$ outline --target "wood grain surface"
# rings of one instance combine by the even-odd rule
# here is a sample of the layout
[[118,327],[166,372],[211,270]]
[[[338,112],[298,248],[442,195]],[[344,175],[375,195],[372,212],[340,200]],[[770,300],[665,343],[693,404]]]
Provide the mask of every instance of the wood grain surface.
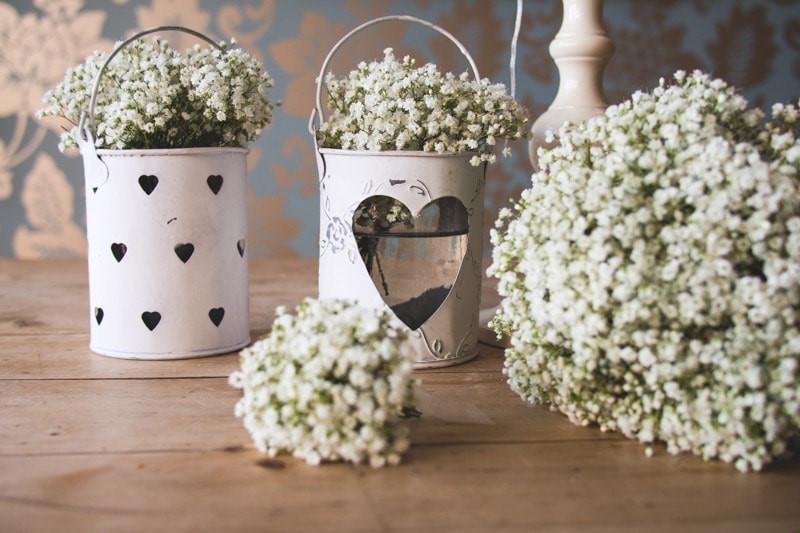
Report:
[[[420,371],[422,418],[411,422],[412,446],[400,466],[374,470],[365,465],[334,464],[312,467],[290,457],[270,459],[257,452],[232,408],[241,393],[227,385],[227,376],[238,367],[238,354],[179,361],[126,361],[95,355],[88,350],[89,312],[85,262],[77,260],[30,262],[0,260],[0,531],[642,531],[800,531],[800,459],[781,461],[761,473],[740,474],[730,465],[689,456],[673,456],[657,445],[651,458],[645,457],[644,446],[612,433],[571,425],[564,416],[523,402],[504,382],[501,349],[482,345],[477,360],[450,368]],[[292,306],[305,296],[316,295],[316,261],[288,259],[251,262],[251,328],[254,339],[268,331],[276,305]],[[496,300],[488,286],[486,301]]]

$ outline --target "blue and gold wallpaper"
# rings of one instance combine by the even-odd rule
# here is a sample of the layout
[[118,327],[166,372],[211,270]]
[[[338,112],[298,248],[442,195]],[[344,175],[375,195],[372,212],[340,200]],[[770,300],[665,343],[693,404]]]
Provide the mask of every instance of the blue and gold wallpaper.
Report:
[[[475,58],[481,74],[497,82],[509,83],[509,50],[516,6],[515,0],[17,0],[0,3],[0,256],[35,258],[84,255],[86,250],[82,163],[77,154],[59,154],[57,132],[33,118],[44,92],[58,83],[67,69],[96,49],[112,49],[114,42],[142,29],[167,24],[187,26],[217,38],[236,38],[241,47],[262,60],[277,83],[270,94],[281,102],[270,127],[250,149],[249,234],[251,256],[317,256],[318,211],[317,171],[307,124],[314,103],[315,77],[330,47],[351,28],[371,18],[392,14],[410,14],[436,22],[463,42]],[[798,101],[800,83],[800,0],[605,0],[604,21],[617,49],[604,74],[604,89],[610,103],[621,101],[636,89],[647,89],[676,70],[700,68],[739,87],[752,103],[768,108],[775,101]],[[561,0],[525,0],[517,63],[517,95],[535,117],[547,108],[557,91],[558,73],[547,49],[561,22]],[[333,70],[343,74],[360,61],[379,58],[387,45],[413,55],[421,63],[430,61],[459,73],[468,67],[450,42],[424,28],[394,22],[360,34],[337,54]],[[486,222],[490,226],[500,208],[527,185],[531,175],[525,142],[513,146],[516,155],[490,167],[487,175]],[[171,43],[181,45],[184,34],[164,35]]]

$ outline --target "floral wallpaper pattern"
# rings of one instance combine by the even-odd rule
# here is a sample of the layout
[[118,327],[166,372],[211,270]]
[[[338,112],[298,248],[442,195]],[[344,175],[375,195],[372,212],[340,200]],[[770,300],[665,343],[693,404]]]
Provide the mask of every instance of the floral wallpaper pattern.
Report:
[[[94,49],[111,49],[115,41],[141,29],[170,23],[187,26],[218,38],[235,37],[243,48],[263,60],[277,83],[271,95],[282,101],[271,126],[250,150],[249,237],[250,256],[317,256],[319,199],[312,141],[306,126],[314,103],[315,77],[328,50],[344,33],[362,21],[388,14],[411,14],[434,21],[458,37],[472,53],[483,76],[508,84],[508,59],[515,7],[515,0],[17,0],[0,3],[0,255],[33,258],[86,255],[82,164],[77,154],[61,155],[56,148],[60,123],[33,119],[43,93],[60,81],[68,67],[79,62]],[[617,48],[603,78],[608,101],[616,103],[638,88],[649,88],[678,69],[702,68],[736,85],[757,105],[767,106],[776,101],[797,101],[800,89],[800,0],[605,0],[605,25]],[[517,94],[535,117],[548,107],[557,89],[558,73],[546,50],[561,22],[561,0],[525,0],[517,64]],[[386,45],[460,73],[467,66],[451,43],[424,28],[398,23],[363,32],[338,52],[331,68],[343,74],[361,60],[380,58]],[[486,225],[492,224],[498,210],[529,183],[530,171],[525,143],[518,143],[514,156],[488,169],[486,191]],[[173,43],[184,46],[187,35],[176,33],[164,36]]]

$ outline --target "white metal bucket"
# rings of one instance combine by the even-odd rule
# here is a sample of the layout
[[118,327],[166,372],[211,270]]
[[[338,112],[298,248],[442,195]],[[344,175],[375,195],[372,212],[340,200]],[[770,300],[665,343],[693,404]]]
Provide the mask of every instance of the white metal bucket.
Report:
[[144,31],[125,41],[110,55],[96,77],[89,109],[89,125],[84,128],[82,118],[78,143],[83,157],[86,188],[91,350],[102,355],[133,359],[180,359],[236,351],[250,342],[249,319],[247,236],[247,148],[206,148],[127,150],[96,149],[92,137],[94,105],[98,83],[106,65],[123,46],[142,35],[163,29],[185,31],[214,43],[202,34],[179,27],[162,27]]
[[[479,312],[481,284],[483,203],[486,165],[472,166],[469,162],[474,153],[445,154],[411,151],[358,151],[318,148],[315,121],[325,119],[321,102],[322,83],[329,63],[336,51],[351,37],[367,27],[389,21],[401,21],[419,23],[436,31],[450,40],[466,58],[476,79],[481,79],[475,62],[464,46],[453,35],[430,22],[413,16],[393,15],[367,21],[343,36],[330,50],[320,69],[316,87],[316,105],[309,122],[309,130],[315,140],[321,194],[320,227],[319,297],[344,299],[377,309],[386,309],[394,314],[397,326],[406,329],[416,347],[415,368],[447,366],[473,359],[478,353]],[[413,224],[428,227],[425,231],[365,231],[353,218],[363,216],[362,208],[377,197],[402,203],[414,218]],[[425,225],[431,216],[438,216],[437,225],[447,218],[458,221],[446,230]],[[403,288],[398,297],[395,282]]]
[[[362,305],[395,313],[398,326],[406,329],[416,347],[415,368],[446,366],[470,360],[477,355],[481,277],[483,203],[485,163],[475,168],[468,163],[473,154],[444,154],[413,152],[374,152],[319,149],[321,185],[319,284],[319,298],[335,298],[355,301]],[[402,249],[399,245],[399,263],[411,277],[420,295],[440,292],[440,296],[418,327],[397,317],[398,306],[391,307],[388,300],[389,292],[376,282],[361,254],[353,229],[355,212],[362,201],[375,196],[385,196],[401,201],[414,216],[441,199],[456,199],[464,208],[469,223],[464,246],[450,245],[459,254],[443,258],[427,254],[414,255],[417,249],[422,249],[422,238]],[[452,261],[456,266],[454,276],[440,263]]]
[[181,150],[97,150],[98,156],[108,169],[108,179],[98,187],[93,186],[95,179],[87,174],[86,187],[91,336],[90,347],[94,352],[115,357],[139,359],[166,359],[196,357],[234,351],[250,343],[249,333],[246,190],[246,150],[238,148],[197,148]]

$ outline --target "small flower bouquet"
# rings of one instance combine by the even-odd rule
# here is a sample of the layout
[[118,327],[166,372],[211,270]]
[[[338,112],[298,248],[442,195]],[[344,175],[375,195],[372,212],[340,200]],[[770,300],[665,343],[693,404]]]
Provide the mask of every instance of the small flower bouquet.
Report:
[[240,353],[241,369],[230,375],[230,383],[244,392],[236,407],[236,415],[241,417],[259,449],[273,456],[282,452],[289,452],[311,464],[327,461],[343,460],[358,463],[366,460],[374,467],[398,463],[409,445],[408,430],[401,417],[412,401],[414,382],[411,377],[411,348],[403,331],[393,326],[388,313],[369,310],[340,301],[305,299],[292,315],[279,307],[271,333]]
[[[196,46],[183,53],[174,50],[167,41],[156,38],[151,42],[139,38],[128,45],[107,65],[98,91],[95,109],[95,143],[97,148],[118,149],[187,148],[196,147],[244,147],[259,136],[263,128],[271,121],[273,105],[265,90],[274,84],[263,64],[242,50],[234,47],[235,41],[218,43],[221,49]],[[46,93],[38,117],[56,116],[64,118],[75,126],[62,134],[59,146],[62,151],[77,146],[76,136],[81,114],[89,108],[93,82],[109,53],[97,51],[81,64],[68,70],[64,79],[55,89]]]
[[[450,73],[442,74],[432,62],[417,68],[413,59],[406,55],[400,62],[395,58],[392,48],[386,48],[383,61],[363,62],[344,79],[338,79],[330,72],[325,78],[328,105],[332,113],[323,123],[317,136],[320,147],[372,151],[401,150],[446,153],[476,152],[470,163],[476,166],[485,161],[494,162],[496,157],[492,150],[498,141],[518,139],[525,135],[527,119],[523,108],[507,93],[504,84],[490,84],[488,79],[472,80],[466,71],[459,76]],[[503,154],[508,155],[511,149],[505,148]]]
[[646,443],[664,441],[670,453],[689,452],[734,463],[740,471],[755,470],[787,452],[800,433],[800,124],[795,106],[775,105],[770,123],[730,87],[703,74],[677,72],[673,84],[662,83],[649,94],[641,92],[581,126],[562,128],[557,148],[539,152],[542,168],[516,205],[503,211],[493,232],[493,263],[488,272],[499,279],[498,290],[504,298],[492,325],[510,338],[504,369],[512,389],[528,400],[543,403],[566,414],[574,423],[615,430]]

